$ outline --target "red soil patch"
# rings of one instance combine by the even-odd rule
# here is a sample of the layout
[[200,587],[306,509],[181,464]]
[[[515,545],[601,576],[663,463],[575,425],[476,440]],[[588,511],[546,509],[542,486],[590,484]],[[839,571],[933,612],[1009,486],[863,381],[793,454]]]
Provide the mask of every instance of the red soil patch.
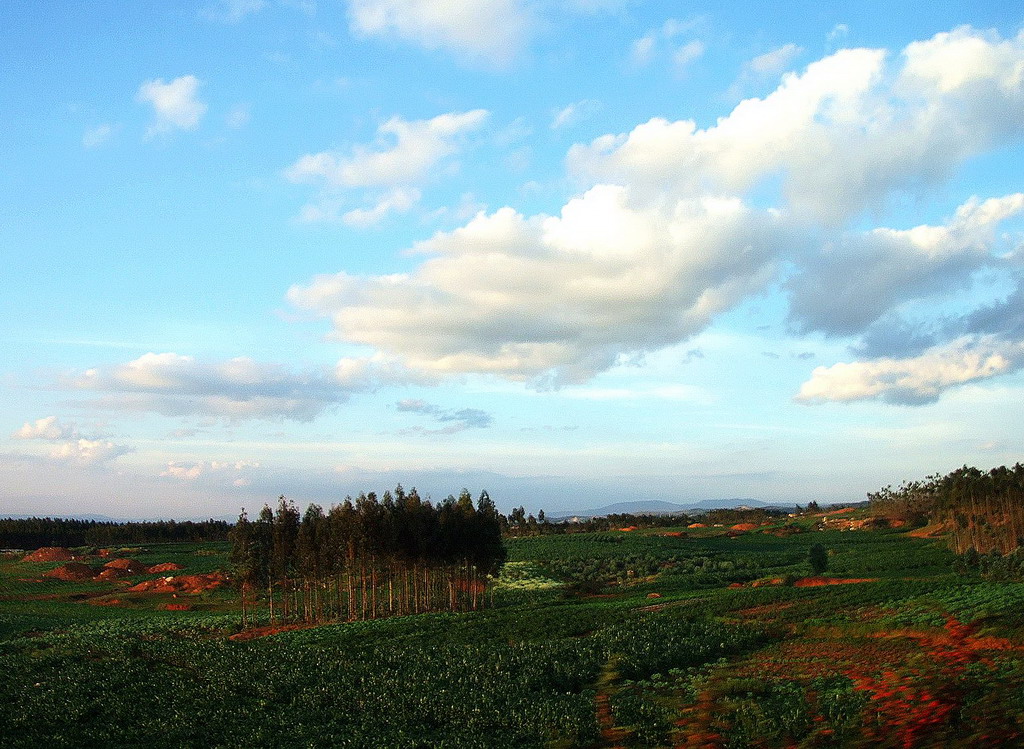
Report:
[[698,522],[694,522],[696,523],[689,524],[687,527],[691,529],[698,528],[703,528],[707,527],[706,525]]
[[108,548],[103,548],[105,549],[100,549],[98,553],[100,557],[109,557],[113,555],[113,550]]
[[148,568],[148,573],[158,573],[176,571],[182,570],[183,568],[180,564],[169,562],[155,565]]
[[878,578],[835,578],[816,576],[812,576],[799,579],[794,582],[794,587],[813,587],[870,582],[876,582]]
[[763,579],[756,580],[751,582],[751,587],[775,586],[783,584],[784,580],[780,577],[775,577],[777,578]]
[[171,577],[167,577],[142,582],[127,589],[132,592],[169,593],[180,593],[195,594],[213,590],[228,582],[226,577],[221,571],[207,574]]
[[663,596],[659,593],[655,592],[652,592],[647,594],[646,598],[651,599],[661,598]]
[[125,570],[117,568],[106,568],[95,577],[95,579],[100,580],[116,580],[126,576],[127,572]]
[[739,523],[731,526],[731,530],[744,531],[748,531],[753,530],[759,527],[757,524],[751,523]]
[[622,532],[629,532],[637,530],[637,526],[631,526],[627,527],[619,528],[618,530]]
[[113,569],[122,570],[125,574],[132,575],[143,573],[148,571],[146,565],[134,559],[122,558],[124,559],[115,559],[106,563],[104,567],[108,569]]
[[848,508],[844,508],[828,512],[825,514],[834,515],[844,514],[854,512],[856,508],[850,507],[846,507]]
[[667,537],[675,537],[677,538],[682,537],[686,537],[686,533],[677,531],[675,532],[666,532],[660,535]]
[[92,579],[95,574],[92,568],[80,562],[69,562],[45,573],[44,577],[54,578],[66,581],[78,581]]
[[117,606],[122,603],[121,599],[113,598],[114,599],[100,598],[93,598],[88,601],[91,605],[102,606]]
[[30,562],[74,561],[83,558],[74,554],[70,550],[64,547],[43,547],[25,556],[21,561]]
[[728,585],[729,590],[730,589],[737,589],[742,588],[744,587],[743,583],[735,582]]
[[188,611],[193,609],[192,605],[188,603],[167,603],[159,606],[159,610],[174,611]]

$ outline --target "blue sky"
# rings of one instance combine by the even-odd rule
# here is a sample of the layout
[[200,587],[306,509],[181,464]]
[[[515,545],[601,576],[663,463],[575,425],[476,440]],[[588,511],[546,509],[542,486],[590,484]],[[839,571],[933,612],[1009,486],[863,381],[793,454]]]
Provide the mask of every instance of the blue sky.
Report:
[[47,3],[0,10],[0,245],[6,282],[0,300],[0,513],[186,517],[230,514],[282,495],[325,504],[401,482],[433,497],[486,488],[504,510],[518,504],[555,513],[622,501],[750,497],[773,501],[850,501],[884,485],[972,464],[988,467],[1021,460],[1024,350],[1024,13],[1005,2],[809,3],[681,3],[632,0],[468,0],[457,5],[431,0],[213,0],[197,3]]

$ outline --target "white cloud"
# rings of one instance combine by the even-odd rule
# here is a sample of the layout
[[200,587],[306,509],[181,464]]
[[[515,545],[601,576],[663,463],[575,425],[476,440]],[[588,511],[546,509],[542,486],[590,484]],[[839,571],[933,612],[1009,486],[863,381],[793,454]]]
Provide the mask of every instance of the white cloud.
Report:
[[135,451],[131,447],[114,443],[102,438],[83,437],[74,424],[63,425],[56,416],[50,416],[31,422],[27,422],[11,435],[13,439],[26,440],[46,440],[52,444],[48,457],[54,461],[80,467],[96,465],[111,461],[123,455]]
[[84,467],[97,465],[111,461],[121,456],[134,451],[131,447],[120,445],[104,440],[92,440],[81,438],[80,439],[63,442],[54,447],[50,454],[51,458],[56,461]]
[[684,44],[676,46],[673,40],[692,30],[700,23],[700,19],[685,21],[678,19],[667,19],[661,27],[649,30],[647,34],[633,41],[630,51],[630,61],[636,67],[643,67],[650,63],[658,54],[660,49],[668,49],[676,69],[681,72],[691,63],[703,55],[705,51],[705,44],[699,40],[692,40]]
[[147,131],[147,137],[168,133],[175,129],[188,130],[196,129],[207,110],[207,105],[196,97],[201,83],[194,75],[185,75],[166,83],[161,79],[145,81],[140,87],[136,97],[138,101],[151,104],[154,110],[155,120]]
[[[425,181],[436,171],[439,164],[457,152],[466,136],[483,125],[489,115],[486,110],[479,109],[466,112],[445,113],[428,120],[406,121],[399,117],[393,117],[378,127],[376,140],[370,145],[355,145],[347,153],[327,151],[302,156],[285,171],[286,178],[293,182],[305,182],[319,184],[321,191],[318,201],[303,207],[299,220],[306,223],[340,220],[351,226],[365,228],[378,224],[388,213],[408,211],[422,196],[415,185]],[[381,188],[391,188],[387,193],[366,198],[374,200],[370,206],[356,208],[342,214],[343,200],[338,197],[341,190]]]
[[849,28],[847,24],[841,23],[837,23],[829,32],[826,37],[826,41],[831,45],[836,43],[846,38],[849,34]]
[[421,46],[429,50],[446,50],[472,61],[501,66],[508,64],[524,47],[534,22],[527,3],[522,0],[476,0],[453,3],[442,0],[348,0],[348,14],[351,31],[362,36],[393,36]]
[[422,181],[441,160],[457,151],[459,139],[466,134],[482,126],[488,115],[485,109],[443,114],[428,120],[407,121],[395,116],[377,128],[377,140],[372,147],[357,145],[347,155],[332,151],[304,155],[285,171],[287,178],[294,182],[313,182],[338,187],[371,187],[405,185]]
[[766,180],[780,178],[790,207],[812,219],[838,224],[888,199],[894,191],[918,191],[944,180],[967,158],[1024,133],[1024,120],[1018,115],[1024,105],[1024,35],[1004,41],[994,34],[964,28],[909,45],[897,63],[887,63],[885,50],[846,49],[810,64],[801,74],[787,74],[778,88],[764,99],[746,99],[713,126],[700,130],[691,119],[673,122],[655,117],[627,134],[601,136],[588,145],[575,145],[567,159],[572,172],[584,179],[630,185],[637,193],[687,195],[711,192],[744,193]]
[[[790,296],[790,321],[801,331],[862,338],[865,353],[872,328],[911,309],[920,313],[936,295],[962,293],[983,269],[999,276],[1014,275],[1014,255],[999,256],[1001,222],[1024,211],[1024,195],[967,200],[944,225],[856,230],[843,228],[892,198],[939,183],[968,158],[1024,136],[1024,54],[1024,34],[1011,40],[965,28],[908,46],[897,59],[880,49],[842,50],[786,76],[771,95],[743,101],[711,127],[699,130],[693,121],[651,120],[622,135],[607,135],[569,150],[568,168],[590,188],[564,205],[559,216],[525,216],[509,207],[478,215],[456,230],[438,233],[411,249],[428,257],[407,273],[379,276],[325,275],[289,289],[290,302],[331,320],[334,338],[368,346],[403,370],[441,378],[469,373],[488,374],[544,388],[584,382],[621,360],[685,342],[740,302],[761,291],[785,268]],[[869,397],[922,402],[954,383],[1013,370],[990,357],[973,361],[940,347],[956,336],[995,334],[1003,359],[1024,336],[1010,333],[1020,315],[1011,311],[1015,297],[993,308],[962,312],[960,321],[935,320],[936,335],[919,335],[898,357],[818,369],[799,397],[810,402],[828,399],[849,380]],[[659,45],[684,33],[683,24],[669,24],[650,33]],[[794,51],[784,49],[760,66],[766,70]],[[323,175],[343,174],[334,161],[320,170]],[[941,53],[948,49],[958,64],[950,67]]]
[[[261,467],[259,462],[241,460],[243,461],[198,461],[194,462],[184,461],[174,461],[168,462],[165,469],[161,471],[160,476],[173,478],[184,481],[194,481],[203,476],[220,475],[230,478],[244,472]],[[233,486],[247,486],[251,481],[246,476],[232,479]]]
[[83,135],[82,140],[82,144],[84,148],[91,149],[98,147],[109,141],[113,134],[115,129],[113,125],[105,123],[86,131]]
[[366,228],[377,225],[390,213],[404,213],[410,210],[420,199],[421,195],[420,191],[414,188],[397,188],[382,196],[375,205],[369,208],[359,208],[346,212],[342,217],[342,221],[347,225],[359,228]]
[[809,403],[831,401],[845,402],[874,399],[909,405],[934,402],[947,389],[1015,371],[1024,366],[1024,344],[1003,342],[991,336],[978,339],[962,339],[933,349],[918,356],[902,359],[885,358],[862,362],[842,363],[814,369],[810,379],[802,385],[796,400]]
[[91,369],[67,379],[65,385],[77,389],[103,392],[109,394],[91,401],[92,406],[114,410],[155,412],[171,416],[201,414],[230,420],[245,419],[279,419],[312,420],[330,406],[346,401],[352,393],[368,391],[391,383],[416,381],[399,366],[380,357],[340,360],[333,370],[322,369],[296,374],[277,364],[260,363],[244,357],[217,362],[205,362],[174,353],[149,353],[129,362],[105,370]]
[[633,203],[626,188],[600,185],[567,204],[559,217],[525,217],[508,208],[478,216],[463,227],[418,244],[415,250],[432,255],[414,274],[359,278],[344,273],[322,277],[288,292],[292,303],[331,318],[338,338],[369,344],[414,370],[443,374],[486,372],[514,379],[553,378],[558,381],[582,381],[614,363],[620,354],[660,348],[700,331],[714,316],[762,285],[772,276],[778,245],[790,242],[784,225],[772,214],[753,210],[736,199],[681,200],[660,206]]
[[630,52],[630,57],[633,64],[638,67],[642,67],[648,64],[653,58],[657,41],[654,36],[646,35],[633,41]]
[[796,56],[803,52],[802,48],[792,43],[787,43],[781,47],[753,58],[746,67],[753,73],[760,75],[768,75],[782,72]]
[[56,416],[50,416],[31,422],[25,422],[21,428],[17,430],[10,436],[14,439],[27,440],[35,439],[56,440],[77,437],[78,433],[77,428],[61,424]]
[[570,104],[563,108],[554,111],[550,125],[550,129],[559,129],[572,126],[589,116],[600,108],[600,103],[594,100],[587,99]]
[[682,71],[692,63],[701,57],[705,51],[705,47],[704,43],[698,40],[693,40],[675,50],[673,54],[673,62],[677,70]]

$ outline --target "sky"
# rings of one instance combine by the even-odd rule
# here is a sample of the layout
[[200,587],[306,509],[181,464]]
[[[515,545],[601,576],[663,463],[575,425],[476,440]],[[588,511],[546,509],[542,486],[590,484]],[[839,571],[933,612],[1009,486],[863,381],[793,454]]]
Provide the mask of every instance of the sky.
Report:
[[1008,2],[673,2],[663,0],[236,0],[6,3],[0,17],[0,514],[99,514],[125,518],[230,516],[286,495],[302,505],[403,485],[433,499],[486,488],[499,507],[569,513],[620,501],[749,498],[772,502],[855,502],[883,486],[971,465],[988,468],[1024,459],[1024,10]]

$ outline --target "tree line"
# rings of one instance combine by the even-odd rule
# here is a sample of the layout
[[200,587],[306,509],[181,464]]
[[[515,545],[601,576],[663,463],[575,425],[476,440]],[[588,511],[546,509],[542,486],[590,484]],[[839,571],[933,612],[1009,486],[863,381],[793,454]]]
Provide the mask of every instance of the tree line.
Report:
[[503,535],[513,537],[568,534],[590,532],[601,532],[627,527],[645,528],[654,527],[666,527],[689,523],[692,519],[684,514],[643,514],[617,513],[574,520],[561,519],[557,521],[550,521],[542,508],[536,516],[526,513],[522,506],[512,510],[508,516],[501,516],[502,530]]
[[89,546],[102,546],[170,542],[199,542],[227,540],[231,527],[228,522],[210,519],[200,522],[167,520],[139,522],[125,522],[86,520],[43,517],[26,518],[0,518],[0,548],[34,549],[50,546],[70,547]]
[[294,503],[281,496],[275,510],[266,504],[253,521],[244,510],[231,532],[233,574],[241,592],[243,625],[255,623],[257,608],[267,607],[271,623],[365,619],[438,611],[456,611],[481,608],[487,603],[488,582],[506,560],[501,535],[501,516],[485,490],[475,505],[467,489],[436,504],[421,498],[415,489],[405,492],[401,485],[379,497],[371,491],[326,509],[312,503],[301,515]]
[[959,555],[971,549],[983,555],[996,550],[1001,554],[1008,554],[1024,544],[1024,465],[1018,463],[1011,467],[1001,466],[986,472],[966,465],[944,476],[932,475],[923,480],[905,482],[895,489],[889,486],[868,495],[873,514],[916,526],[925,523],[942,524],[950,534],[951,547]]

